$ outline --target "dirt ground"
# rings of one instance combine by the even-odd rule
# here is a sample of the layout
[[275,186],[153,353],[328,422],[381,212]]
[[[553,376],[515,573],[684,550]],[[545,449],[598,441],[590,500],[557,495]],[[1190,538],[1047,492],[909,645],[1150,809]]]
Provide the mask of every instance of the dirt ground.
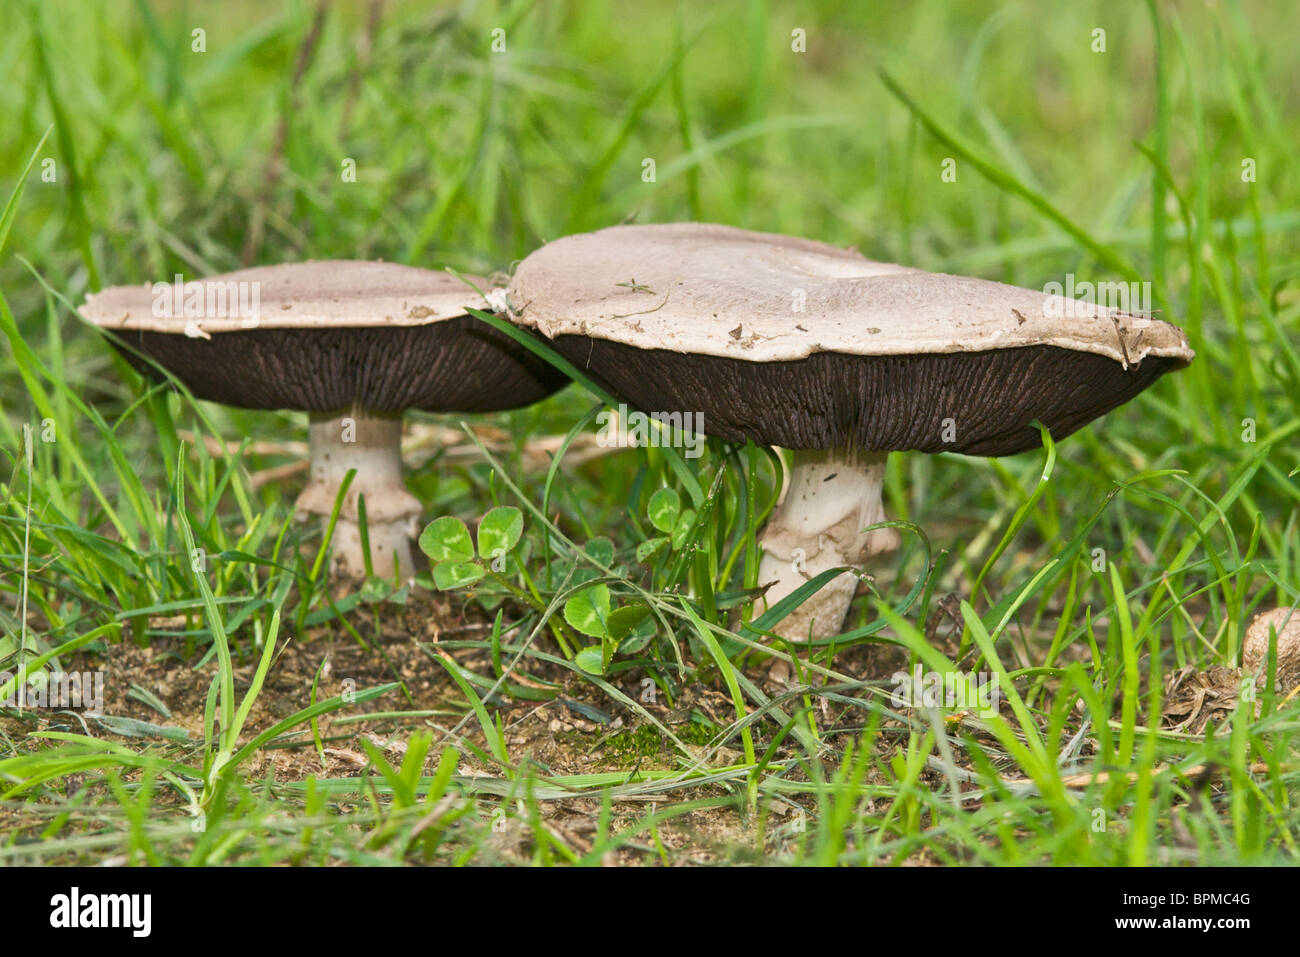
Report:
[[[457,642],[487,640],[492,621],[477,605],[416,589],[404,605],[374,604],[347,616],[359,639],[336,621],[291,638],[292,624],[281,625],[280,648],[241,734],[244,741],[311,704],[314,680],[317,701],[391,682],[401,685],[380,697],[320,717],[323,756],[318,753],[306,722],[259,751],[240,768],[246,779],[270,779],[283,784],[318,778],[360,777],[369,763],[362,738],[385,750],[390,761],[399,764],[410,733],[426,728],[435,734],[431,761],[445,744],[461,740],[487,752],[485,737],[463,694],[436,655],[490,681],[495,677],[490,651],[483,647],[456,647]],[[475,685],[491,712],[500,713],[507,752],[515,768],[529,763],[542,777],[682,768],[688,760],[650,721],[568,669],[527,657],[509,676],[512,688],[495,696]],[[189,733],[181,748],[201,746],[203,709],[217,665],[197,651],[187,655],[184,631],[200,623],[180,617],[151,620],[149,648],[127,639],[111,645],[103,655],[82,654],[64,664],[68,669],[105,669],[105,714]],[[734,721],[733,706],[720,681],[683,687],[671,700],[660,691],[648,698],[644,672],[633,668],[608,679],[671,730],[698,764],[719,767],[741,760],[739,737],[718,744],[717,733]],[[664,823],[655,834],[674,864],[743,860],[749,848],[758,861],[757,823],[722,787],[696,786],[659,796],[659,808],[677,801],[718,798],[723,806],[701,808]],[[577,852],[589,850],[600,810],[596,799],[577,797],[542,801],[544,824]],[[13,739],[43,728],[83,731],[139,749],[150,738],[147,728],[127,737],[87,716],[87,728],[72,726],[67,712],[30,712],[19,718],[0,716],[0,728]],[[884,680],[907,663],[902,649],[869,643],[837,652],[834,669],[859,680]],[[862,709],[821,701],[816,723],[828,741],[841,729],[843,744],[866,723]],[[961,631],[948,596],[937,600],[925,630],[931,643],[953,658]],[[772,696],[788,691],[789,666],[774,659],[749,661],[745,674]],[[503,860],[527,858],[525,827],[505,827],[491,842]],[[235,666],[236,698],[245,694],[257,665],[245,634],[234,644],[246,654]],[[612,822],[616,828],[642,818],[654,805],[646,798],[615,803]],[[459,774],[499,779],[502,770],[462,749]],[[647,843],[633,844],[612,862],[643,863],[658,859],[660,851]],[[795,802],[771,802],[766,832],[793,821]],[[770,741],[770,729],[755,728],[760,749]],[[555,653],[550,635],[541,635],[536,647]],[[798,754],[792,738],[775,759]],[[942,782],[938,771],[923,772],[938,787]],[[895,738],[885,734],[877,744],[888,749]]]
[[[446,656],[477,675],[494,678],[491,656],[485,649],[447,647],[448,642],[487,639],[492,623],[477,606],[416,590],[404,606],[382,605],[348,616],[366,646],[336,622],[284,640],[291,627],[282,625],[278,652],[240,736],[245,740],[311,704],[314,679],[317,701],[395,681],[401,685],[381,697],[320,717],[323,763],[305,723],[250,758],[240,770],[250,779],[271,777],[277,783],[360,776],[367,763],[362,737],[388,752],[389,761],[399,762],[409,734],[424,727],[434,732],[435,748],[461,737],[486,751],[484,737],[458,686],[432,656]],[[685,759],[649,721],[567,669],[526,658],[526,669],[510,673],[515,693],[488,697],[489,710],[500,711],[508,755],[518,765],[528,762],[544,776],[681,768]],[[215,656],[204,662],[200,651],[186,656],[184,630],[199,623],[181,617],[151,620],[148,648],[124,638],[101,655],[79,653],[63,665],[70,670],[105,670],[104,714],[189,733],[179,747],[201,746],[204,704],[217,667]],[[697,684],[683,688],[671,701],[660,692],[648,698],[642,670],[630,670],[609,679],[675,733],[697,760],[717,767],[740,759],[738,737],[712,749],[718,730],[735,720],[730,697],[723,691]],[[707,863],[751,840],[755,826],[731,806],[699,809],[665,823],[656,834],[676,863]],[[51,728],[90,733],[137,749],[152,738],[142,726],[128,737],[86,715],[84,728],[66,712],[28,712],[20,718],[0,716],[0,727],[12,738]],[[545,823],[573,848],[589,847],[600,803],[585,797],[543,802]],[[905,660],[897,649],[867,645],[837,654],[835,669],[857,677],[886,676]],[[789,669],[766,660],[746,668],[749,677],[771,694],[783,692]],[[247,653],[235,662],[236,699],[245,694],[257,665],[245,639],[234,643]],[[840,708],[818,716],[823,728],[862,726],[861,712]],[[614,826],[645,816],[649,801],[616,804]],[[461,774],[497,777],[500,771],[464,753],[459,768]],[[687,795],[664,794],[661,807],[675,800],[726,796],[722,789],[696,786]],[[506,857],[521,836],[506,830],[494,840]],[[627,861],[647,860],[654,848],[643,846],[626,851]],[[401,712],[358,722],[356,714]],[[555,652],[545,635],[538,647]],[[776,815],[795,812],[778,803]]]

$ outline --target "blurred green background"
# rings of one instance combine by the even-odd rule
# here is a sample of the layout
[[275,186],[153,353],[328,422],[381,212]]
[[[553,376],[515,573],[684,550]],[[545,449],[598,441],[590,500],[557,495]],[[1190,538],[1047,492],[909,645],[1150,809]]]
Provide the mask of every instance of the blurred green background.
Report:
[[[1182,441],[1197,448],[1208,490],[1225,486],[1224,459],[1243,454],[1239,421],[1253,416],[1262,435],[1291,421],[1300,379],[1294,346],[1300,261],[1296,251],[1300,74],[1294,67],[1295,11],[1288,3],[842,3],[314,3],[16,2],[0,9],[1,189],[9,190],[48,127],[0,265],[0,284],[24,337],[55,354],[90,397],[126,405],[136,394],[109,353],[34,277],[74,304],[93,288],[307,258],[368,257],[481,272],[507,269],[543,241],[623,221],[708,220],[852,245],[870,257],[1039,287],[1072,271],[1081,279],[1149,279],[1162,316],[1186,327],[1201,360],[1138,400],[1154,415],[1119,411],[1082,434],[1096,466],[1074,477],[1092,493]],[[916,456],[907,486],[892,482],[895,514],[925,515],[932,464]],[[269,435],[300,427],[298,419],[213,410],[237,434]],[[17,369],[7,363],[0,375],[8,436],[30,410]],[[568,393],[527,414],[561,430],[577,407]],[[1281,510],[1295,495],[1280,483],[1259,492]],[[955,158],[956,182],[942,181],[943,162]],[[949,469],[957,496],[970,473]],[[1256,182],[1242,182],[1243,160],[1253,160]]]
[[[1245,626],[1256,609],[1300,598],[1300,177],[1297,170],[1300,17],[1293,2],[710,2],[345,3],[4,0],[0,19],[0,197],[23,191],[0,220],[0,562],[0,626],[17,632],[21,556],[31,558],[29,599],[46,643],[120,638],[125,609],[197,609],[196,582],[180,555],[168,478],[175,465],[174,427],[196,428],[201,416],[176,396],[141,399],[141,381],[73,311],[87,290],[308,258],[376,258],[490,274],[560,235],[626,221],[706,220],[854,246],[869,257],[1040,288],[1071,273],[1082,281],[1149,280],[1159,315],[1187,329],[1198,360],[1063,443],[1049,483],[1040,452],[1000,460],[891,456],[886,512],[921,525],[948,562],[905,627],[925,629],[929,599],[950,590],[983,607],[1011,667],[1072,662],[1080,686],[1099,689],[1083,720],[1122,729],[1088,759],[1142,767],[1138,783],[1111,780],[1103,804],[1132,823],[1096,836],[1090,809],[1059,786],[1050,801],[1008,796],[919,837],[950,796],[917,785],[927,744],[876,768],[892,802],[865,813],[855,777],[819,833],[826,861],[840,855],[847,820],[873,832],[869,861],[939,848],[940,859],[1104,863],[1274,860],[1294,853],[1294,720],[1270,716],[1271,730],[1236,719],[1230,745],[1139,728],[1139,680],[1173,667],[1236,663]],[[247,548],[264,558],[296,488],[230,477],[198,447],[184,477],[198,534],[213,550]],[[576,540],[607,534],[625,555],[635,549],[643,453],[623,452],[565,472],[549,505]],[[410,469],[408,482],[434,515],[480,516],[502,488],[483,461],[443,468],[436,457]],[[537,501],[545,472],[520,468],[528,438],[565,433],[592,401],[572,388],[533,408],[499,416],[507,472]],[[238,652],[272,606],[271,576],[242,557],[216,565],[213,590],[239,610]],[[1158,760],[1232,768],[1234,788],[1189,813],[1193,844],[1173,817],[1187,796],[1172,774],[1153,781]],[[305,416],[198,407],[226,440],[304,439]],[[1036,716],[1058,734],[1082,700],[1033,669]],[[884,601],[897,605],[923,572],[915,547],[874,569]],[[21,468],[22,424],[56,423],[59,444],[37,443],[34,469]],[[1087,565],[1093,546],[1110,555],[1109,579]],[[254,450],[240,465],[250,470],[286,460]],[[1272,770],[1264,786],[1246,779],[1256,758]],[[1063,544],[1079,536],[1088,548],[1058,563]],[[40,777],[19,755],[4,773]],[[185,640],[212,642],[196,622]]]
[[[1263,435],[1292,421],[1300,377],[1295,351],[1300,207],[1294,149],[1300,138],[1293,6],[1280,3],[839,3],[340,3],[15,2],[0,9],[1,187],[7,194],[48,128],[0,262],[0,284],[24,338],[50,353],[91,398],[127,405],[135,395],[120,363],[65,307],[97,287],[308,258],[372,258],[482,272],[505,269],[549,238],[624,221],[708,220],[852,245],[870,257],[1039,287],[1072,271],[1082,279],[1149,279],[1162,316],[1187,328],[1201,360],[1139,399],[1151,415],[1119,411],[1083,433],[1099,472],[1075,476],[1084,485],[1150,464],[1176,442],[1196,446],[1208,491],[1225,486],[1224,459],[1243,454],[1239,422],[1252,416]],[[893,511],[924,514],[931,464],[912,456],[906,494],[895,480]],[[213,410],[237,434],[265,435],[301,426],[298,419]],[[15,366],[0,369],[7,435],[31,410]],[[559,429],[575,409],[571,392],[512,422],[539,415]],[[1294,491],[1280,484],[1259,490],[1278,510],[1293,502]],[[942,180],[945,158],[956,159],[956,182]],[[1254,162],[1255,182],[1243,182],[1243,160]]]

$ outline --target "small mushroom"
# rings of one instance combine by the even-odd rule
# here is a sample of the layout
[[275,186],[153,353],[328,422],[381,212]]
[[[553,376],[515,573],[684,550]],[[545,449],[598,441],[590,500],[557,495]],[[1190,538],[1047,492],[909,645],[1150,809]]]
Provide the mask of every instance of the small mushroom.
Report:
[[309,412],[310,479],[296,502],[297,512],[329,518],[347,471],[357,469],[342,506],[332,541],[333,574],[354,579],[364,574],[359,499],[364,498],[370,554],[375,573],[408,578],[414,571],[410,543],[422,505],[404,486],[400,459],[401,417],[407,408],[438,412],[483,412],[518,407],[544,398],[565,383],[563,377],[504,335],[467,315],[466,307],[488,308],[466,283],[449,274],[382,262],[317,261],[246,269],[197,281],[114,287],[88,296],[80,313],[106,331],[131,362],[148,376],[161,377],[148,359],[169,371],[197,397],[243,408],[299,410]]
[[[1133,397],[1167,371],[1186,366],[1194,356],[1182,332],[1170,324],[994,282],[869,261],[856,253],[807,240],[709,224],[618,226],[553,242],[522,260],[510,286],[510,301],[524,310],[518,320],[552,340],[559,351],[624,400],[647,412],[698,412],[705,432],[734,441],[751,440],[795,451],[787,493],[763,533],[760,577],[770,605],[821,571],[839,566],[857,567],[888,538],[863,531],[884,518],[881,489],[888,452],[909,450],[995,456],[1015,454],[1039,446],[1038,419],[1059,439]],[[848,573],[837,577],[783,621],[776,631],[793,640],[838,634],[859,581]]]
[[1276,633],[1276,656],[1277,674],[1283,678],[1293,680],[1300,675],[1300,608],[1277,607],[1269,611],[1258,614],[1247,629],[1243,647],[1243,671],[1261,675],[1267,664],[1271,633]]

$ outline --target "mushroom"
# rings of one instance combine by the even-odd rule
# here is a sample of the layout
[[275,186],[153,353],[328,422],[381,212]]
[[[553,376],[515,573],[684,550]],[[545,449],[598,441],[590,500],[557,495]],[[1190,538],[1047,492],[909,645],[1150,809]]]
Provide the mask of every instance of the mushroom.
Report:
[[365,574],[359,503],[363,496],[373,570],[407,579],[414,570],[410,543],[422,505],[405,487],[401,470],[400,441],[403,411],[482,412],[512,408],[538,401],[563,385],[565,378],[501,333],[465,314],[467,307],[488,308],[467,284],[450,274],[383,262],[314,261],[254,268],[194,281],[112,287],[87,297],[80,313],[107,332],[135,367],[155,378],[162,378],[149,360],[168,370],[197,397],[243,408],[303,410],[309,413],[310,480],[296,501],[297,512],[329,518],[348,470],[357,470],[341,507],[332,542],[334,575],[355,578]]
[[[763,533],[759,578],[770,606],[825,569],[859,566],[885,543],[864,530],[884,518],[881,489],[888,452],[909,450],[1002,456],[1035,448],[1041,440],[1036,418],[1060,439],[1142,391],[1166,371],[1186,366],[1193,356],[1183,332],[1168,323],[994,282],[869,261],[857,253],[802,239],[705,223],[613,227],[552,242],[520,262],[508,292],[518,323],[539,330],[564,355],[625,401],[647,412],[697,412],[707,434],[794,450],[787,491]],[[856,575],[839,575],[783,620],[775,631],[790,639],[824,638],[838,634],[858,584]]]
[[1276,632],[1276,653],[1277,675],[1284,680],[1293,680],[1300,672],[1300,608],[1277,607],[1269,611],[1258,614],[1247,629],[1243,646],[1243,668],[1246,672],[1261,675],[1267,664],[1271,632]]

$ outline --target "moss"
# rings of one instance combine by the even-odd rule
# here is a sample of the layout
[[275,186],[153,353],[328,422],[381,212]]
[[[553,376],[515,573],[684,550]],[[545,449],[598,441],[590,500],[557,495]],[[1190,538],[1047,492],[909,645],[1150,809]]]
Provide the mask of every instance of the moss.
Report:
[[[634,729],[625,729],[607,739],[603,745],[604,754],[614,763],[624,766],[633,766],[640,760],[656,757],[669,750],[669,743],[653,724],[645,723]],[[691,721],[672,727],[673,732],[682,742],[693,745],[706,745],[716,736],[717,729],[693,716]]]
[[653,725],[646,723],[634,729],[625,729],[605,740],[603,747],[606,755],[616,763],[629,766],[633,765],[640,759],[657,756],[663,749],[663,738]]
[[710,724],[699,720],[693,717],[691,721],[673,730],[683,742],[698,746],[708,745],[717,735],[718,729]]

